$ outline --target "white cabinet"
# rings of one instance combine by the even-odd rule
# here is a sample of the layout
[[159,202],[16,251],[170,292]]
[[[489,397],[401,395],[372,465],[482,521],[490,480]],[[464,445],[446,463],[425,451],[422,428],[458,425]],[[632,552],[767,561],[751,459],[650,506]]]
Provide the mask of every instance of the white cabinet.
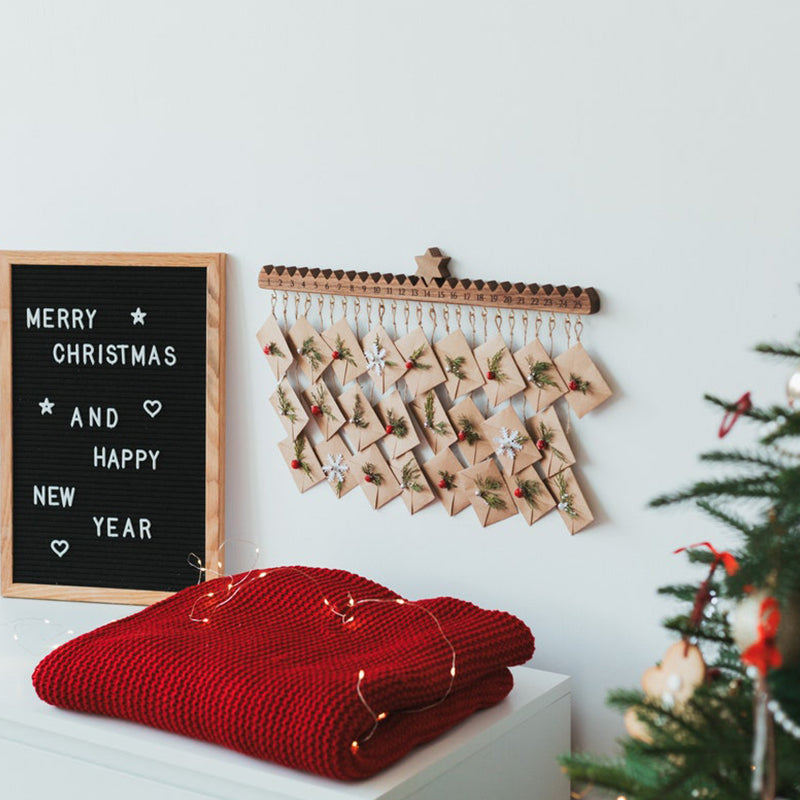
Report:
[[[116,800],[189,800],[207,797],[239,800],[455,800],[567,800],[570,788],[555,759],[569,749],[570,698],[568,677],[524,668],[513,668],[515,686],[508,698],[494,707],[477,713],[442,737],[418,749],[392,767],[364,782],[342,783],[283,768],[212,745],[127,722],[61,710],[48,706],[36,697],[29,678],[38,659],[11,638],[15,621],[47,617],[70,624],[69,604],[7,599],[0,600],[0,619],[7,634],[0,644],[0,778],[3,796],[16,800],[112,798]],[[88,629],[128,613],[131,609],[107,606],[81,606],[80,617]]]

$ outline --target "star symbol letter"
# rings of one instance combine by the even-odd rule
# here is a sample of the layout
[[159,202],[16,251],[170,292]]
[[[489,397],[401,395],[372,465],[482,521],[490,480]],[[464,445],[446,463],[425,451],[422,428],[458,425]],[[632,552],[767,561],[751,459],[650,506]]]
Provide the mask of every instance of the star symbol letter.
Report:
[[139,306],[135,311],[131,313],[134,325],[139,324],[144,325],[145,323],[146,312],[143,312]]
[[55,404],[46,397],[44,400],[39,403],[41,410],[41,415],[48,414],[52,414],[52,409],[54,408]]

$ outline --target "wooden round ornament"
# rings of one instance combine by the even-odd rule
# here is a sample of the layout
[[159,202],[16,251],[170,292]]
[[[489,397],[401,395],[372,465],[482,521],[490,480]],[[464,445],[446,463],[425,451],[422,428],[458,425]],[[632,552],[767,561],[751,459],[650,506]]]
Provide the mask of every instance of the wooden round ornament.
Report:
[[[706,666],[699,648],[681,641],[669,647],[660,663],[644,672],[641,682],[642,688],[648,697],[659,701],[667,709],[679,709],[692,695],[696,687],[705,682]],[[639,718],[634,709],[629,709],[624,718],[625,727],[630,736],[648,743],[652,741],[646,726]]]

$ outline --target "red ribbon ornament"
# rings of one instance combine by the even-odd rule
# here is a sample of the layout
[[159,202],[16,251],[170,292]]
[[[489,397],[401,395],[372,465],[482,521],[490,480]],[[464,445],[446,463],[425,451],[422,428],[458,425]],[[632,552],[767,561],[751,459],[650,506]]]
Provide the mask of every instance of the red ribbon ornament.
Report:
[[750,397],[750,392],[745,392],[736,402],[733,407],[727,410],[720,425],[718,433],[719,438],[724,438],[730,431],[740,416],[750,411],[752,407],[752,403]]
[[782,656],[776,644],[776,639],[781,617],[778,602],[773,598],[766,598],[760,605],[757,630],[758,640],[745,650],[741,656],[742,661],[757,668],[763,678],[770,669],[778,669],[782,664]]
[[711,597],[708,585],[721,562],[729,576],[735,575],[739,568],[738,562],[733,555],[726,551],[719,551],[709,542],[702,542],[677,549],[674,553],[678,554],[687,550],[702,547],[708,548],[714,556],[710,568],[709,574],[701,584],[695,597],[693,609],[690,618],[690,623],[693,627],[697,627],[702,619],[703,612]]

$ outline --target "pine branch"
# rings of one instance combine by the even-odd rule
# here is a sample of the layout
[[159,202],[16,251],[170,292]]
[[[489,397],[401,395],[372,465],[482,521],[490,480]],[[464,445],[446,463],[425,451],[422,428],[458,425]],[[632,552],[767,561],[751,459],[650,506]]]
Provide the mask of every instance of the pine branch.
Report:
[[267,356],[272,356],[280,358],[286,358],[285,354],[275,341],[271,341],[266,345],[264,346],[263,351]]
[[590,389],[590,383],[574,373],[570,373],[570,380],[567,387],[572,391],[578,391],[585,395]]
[[[401,439],[405,438],[409,432],[407,419],[403,416],[397,416],[391,408],[387,411],[387,433],[388,432]],[[389,427],[392,431],[388,431]]]
[[479,497],[492,509],[502,510],[506,508],[506,502],[497,492],[502,486],[501,482],[491,477],[481,478],[480,477],[475,479],[476,488],[475,495]]
[[424,413],[425,420],[424,427],[432,431],[439,436],[445,436],[451,431],[444,421],[435,421],[435,408],[433,391],[432,390],[427,393],[425,398]]
[[446,372],[450,373],[456,378],[460,380],[465,380],[467,377],[462,368],[465,362],[465,356],[457,356],[453,358],[445,354],[445,360],[447,365]]
[[372,483],[376,486],[381,486],[383,482],[383,477],[377,470],[376,466],[372,462],[368,462],[361,466],[365,477],[365,481]]
[[517,489],[521,492],[521,496],[534,511],[537,507],[536,500],[541,492],[541,487],[539,483],[533,480],[524,480],[516,477],[516,483]]
[[419,492],[423,491],[423,487],[418,480],[420,476],[420,470],[413,458],[410,458],[402,468],[401,475],[401,489],[408,490],[414,492]]
[[699,460],[712,463],[726,463],[748,465],[756,466],[778,471],[791,466],[786,460],[781,460],[754,453],[748,453],[741,451],[710,451],[700,455]]
[[339,359],[343,360],[355,368],[357,365],[351,350],[346,344],[343,338],[340,334],[337,334],[335,338],[335,351],[338,355]]
[[311,366],[312,371],[316,371],[319,367],[322,361],[322,356],[316,344],[314,336],[308,336],[303,342],[300,349],[300,355],[306,358]]
[[328,402],[326,390],[325,386],[321,382],[314,391],[313,389],[311,395],[312,403],[317,406],[322,414],[331,420],[335,420],[336,418]]
[[412,368],[418,369],[425,371],[431,369],[431,364],[419,361],[427,346],[424,342],[410,354],[408,360]]
[[363,417],[365,409],[364,409],[360,394],[356,394],[352,414],[349,420],[349,422],[359,429],[365,429],[369,426]]
[[573,520],[580,516],[574,506],[574,495],[568,491],[568,484],[563,472],[559,472],[554,478],[559,495],[557,508]]
[[563,463],[567,460],[565,454],[559,449],[552,446],[552,441],[555,432],[552,428],[542,421],[539,424],[538,432],[534,423],[534,432],[537,436],[536,446],[538,450],[543,451],[547,449],[551,450],[553,456]]
[[311,469],[304,457],[304,453],[306,441],[304,435],[300,434],[294,441],[294,451],[295,459],[297,462],[297,468],[301,469],[307,476],[311,476]]
[[459,438],[465,440],[468,445],[473,445],[482,440],[481,436],[470,419],[465,414],[456,419],[460,429]]
[[487,358],[487,379],[496,381],[499,385],[508,380],[508,374],[501,370],[505,348],[502,348],[495,353],[491,357]]
[[795,360],[800,360],[800,349],[795,346],[786,345],[781,343],[760,343],[754,348],[756,352],[767,355],[783,358],[787,358]]
[[553,367],[552,363],[548,361],[535,361],[532,357],[528,356],[526,360],[528,365],[528,380],[538,388],[553,387],[557,387],[556,383],[548,374]]
[[444,470],[439,470],[438,474],[440,478],[439,484],[439,488],[450,490],[456,486],[455,479],[456,476],[451,472]]
[[280,415],[285,416],[291,423],[295,423],[297,420],[297,410],[288,398],[286,392],[283,387],[279,384],[276,389],[276,393],[278,401],[278,406]]

